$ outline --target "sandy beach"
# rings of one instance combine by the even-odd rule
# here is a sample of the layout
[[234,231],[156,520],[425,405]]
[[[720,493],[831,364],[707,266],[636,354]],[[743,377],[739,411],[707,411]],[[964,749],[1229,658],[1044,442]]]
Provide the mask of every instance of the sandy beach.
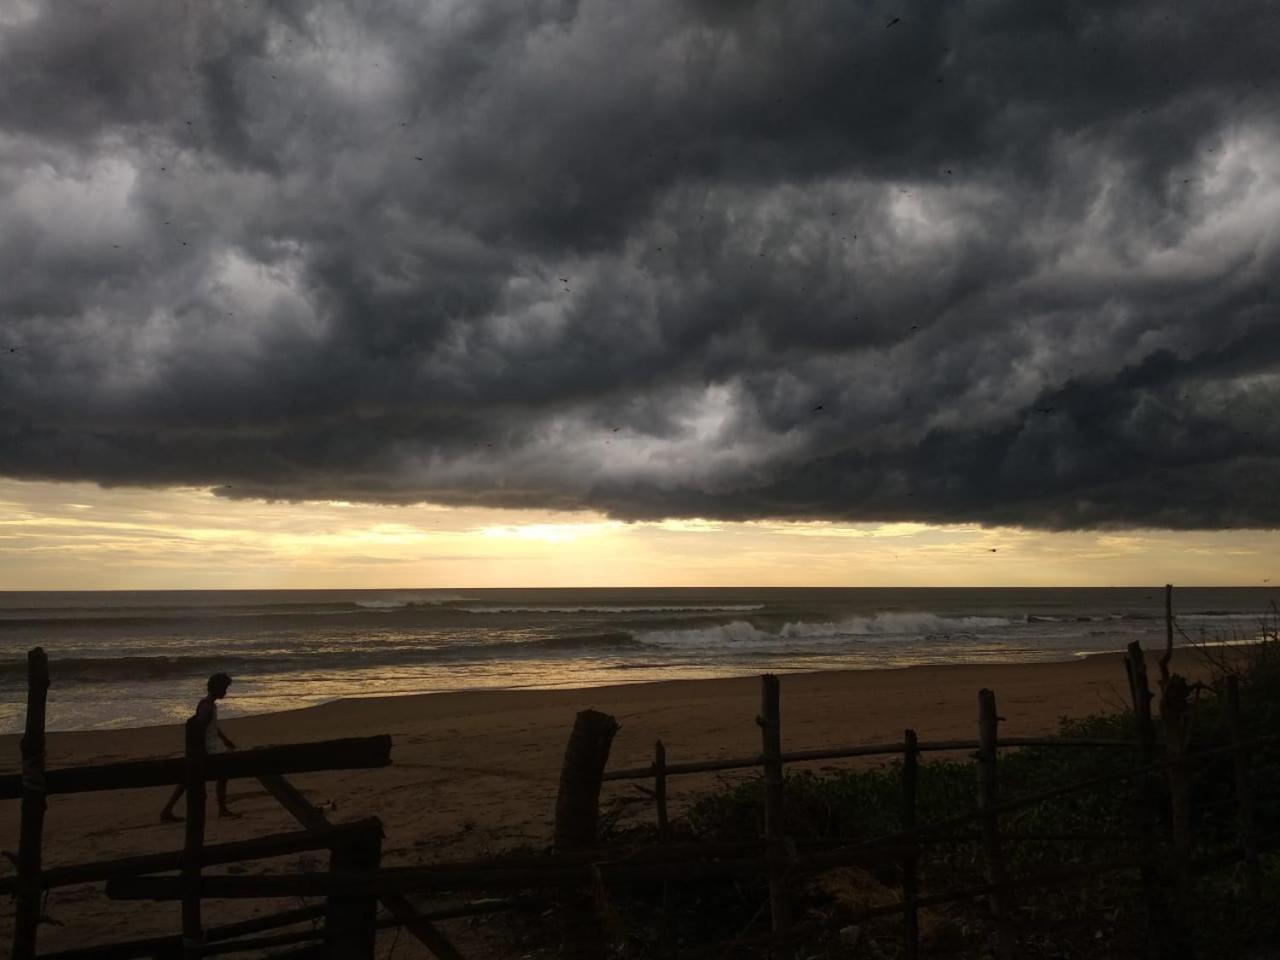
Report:
[[[337,701],[309,709],[225,721],[224,728],[240,747],[389,733],[393,736],[393,765],[387,769],[296,776],[293,781],[337,821],[377,814],[386,825],[385,861],[388,865],[461,858],[548,841],[560,759],[576,711],[589,707],[611,713],[622,723],[610,759],[610,768],[648,764],[655,739],[663,739],[671,762],[751,753],[758,749],[756,678],[653,683],[571,690],[456,693]],[[1118,710],[1125,700],[1125,675],[1119,655],[1099,655],[1065,663],[953,666],[785,675],[781,680],[784,750],[897,739],[905,727],[914,727],[922,738],[975,736],[976,692],[984,686],[995,690],[1008,735],[1054,733],[1060,717]],[[46,823],[45,861],[47,866],[181,847],[182,827],[157,822],[167,789],[51,797]],[[180,929],[178,904],[112,903],[94,886],[55,889],[48,900],[48,914],[61,925],[41,927],[41,948],[72,947],[134,936],[172,933]],[[50,767],[177,754],[182,739],[178,726],[49,734]],[[211,820],[207,840],[212,843],[295,828],[289,816],[253,781],[234,781],[229,792],[242,820]],[[209,905],[206,922],[216,923],[278,908],[278,903],[231,901]],[[670,791],[675,806],[713,782],[714,774],[675,779]],[[18,803],[4,804],[1,847],[17,849]],[[315,854],[254,865],[253,869],[292,870],[325,861]],[[3,737],[0,752],[6,771],[17,769],[18,738]],[[606,799],[640,796],[630,784],[606,785]],[[1194,676],[1200,672],[1194,653],[1179,654],[1177,669]],[[403,935],[394,956],[426,955]],[[459,939],[473,942],[484,933],[458,926]],[[0,921],[7,935],[13,906],[6,901]],[[637,802],[629,817],[651,817],[651,808]]]

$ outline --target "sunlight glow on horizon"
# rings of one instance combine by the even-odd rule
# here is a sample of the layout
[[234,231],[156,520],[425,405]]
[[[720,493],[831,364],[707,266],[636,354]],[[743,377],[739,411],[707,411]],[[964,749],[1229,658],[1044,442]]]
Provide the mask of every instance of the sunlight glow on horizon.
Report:
[[1157,584],[1256,585],[1271,579],[1280,536],[1276,531],[1186,531],[1116,530],[1060,533],[960,524],[675,520],[629,523],[594,514],[418,506],[379,506],[340,501],[299,503],[230,500],[203,488],[158,490],[2,480],[0,484],[0,590],[185,589],[777,586],[1088,586]]

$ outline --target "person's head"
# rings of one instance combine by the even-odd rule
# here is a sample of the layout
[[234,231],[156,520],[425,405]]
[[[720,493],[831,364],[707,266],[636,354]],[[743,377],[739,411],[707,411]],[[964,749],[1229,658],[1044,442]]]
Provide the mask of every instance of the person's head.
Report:
[[225,673],[220,672],[212,675],[207,682],[207,689],[210,695],[215,699],[219,699],[226,696],[228,689],[231,684],[231,677]]

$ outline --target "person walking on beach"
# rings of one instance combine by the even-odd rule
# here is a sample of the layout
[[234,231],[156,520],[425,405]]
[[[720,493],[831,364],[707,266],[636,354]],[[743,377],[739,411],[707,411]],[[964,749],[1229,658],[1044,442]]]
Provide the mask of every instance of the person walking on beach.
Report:
[[[235,744],[221,731],[217,717],[217,701],[227,695],[231,680],[228,674],[219,672],[212,675],[207,682],[208,695],[199,701],[194,717],[204,725],[204,736],[206,752],[210,754],[221,752],[222,746],[232,750],[236,749]],[[217,781],[216,790],[219,817],[237,818],[241,816],[229,808],[226,795],[227,783],[226,779]],[[172,822],[181,819],[174,814],[174,807],[186,788],[180,783],[160,813],[161,822]]]

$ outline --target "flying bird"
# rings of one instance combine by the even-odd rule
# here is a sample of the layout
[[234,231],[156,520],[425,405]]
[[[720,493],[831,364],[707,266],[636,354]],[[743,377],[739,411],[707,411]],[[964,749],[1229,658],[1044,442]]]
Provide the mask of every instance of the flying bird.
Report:
[[895,17],[886,24],[885,29],[888,29],[902,21],[900,17]]

